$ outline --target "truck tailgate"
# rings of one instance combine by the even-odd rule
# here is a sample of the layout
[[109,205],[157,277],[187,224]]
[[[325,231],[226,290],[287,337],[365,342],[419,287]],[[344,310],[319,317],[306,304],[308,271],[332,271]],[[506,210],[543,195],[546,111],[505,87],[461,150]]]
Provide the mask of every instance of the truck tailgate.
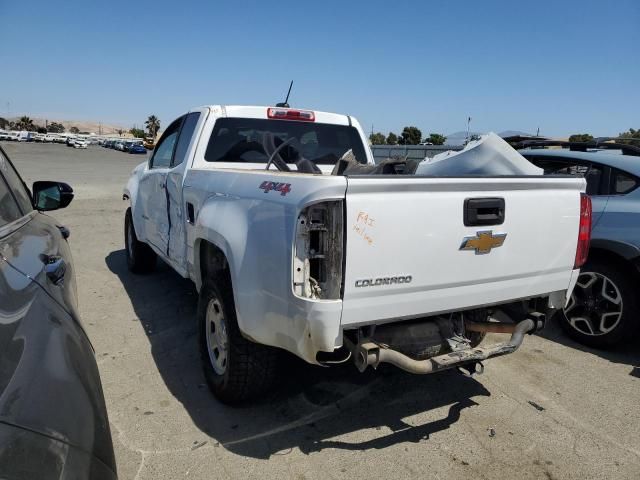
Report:
[[[414,317],[498,303],[568,289],[571,280],[577,243],[580,208],[580,193],[586,187],[583,179],[563,177],[470,177],[464,178],[372,177],[349,177],[346,196],[346,255],[342,326],[371,323],[375,321]],[[466,199],[490,199],[489,206],[504,201],[504,216],[501,224],[465,226],[464,216],[465,208],[472,210],[467,223],[499,222],[491,220],[493,209],[482,210],[483,201],[464,204]]]

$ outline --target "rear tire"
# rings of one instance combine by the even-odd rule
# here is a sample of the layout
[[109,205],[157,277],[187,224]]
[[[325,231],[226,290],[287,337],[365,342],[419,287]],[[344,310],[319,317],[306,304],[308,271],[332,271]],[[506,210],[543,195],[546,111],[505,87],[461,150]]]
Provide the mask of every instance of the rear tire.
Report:
[[640,326],[638,317],[640,310],[632,276],[620,263],[599,259],[590,260],[582,267],[578,281],[567,306],[562,312],[558,312],[561,325],[567,334],[578,342],[591,347],[607,349],[634,339]]
[[231,283],[227,274],[220,272],[215,278],[204,283],[200,291],[197,315],[198,331],[198,340],[204,376],[211,391],[223,403],[233,405],[252,399],[269,390],[275,382],[277,376],[278,358],[279,353],[277,349],[252,342],[242,336],[237,323]]
[[134,273],[141,274],[152,272],[155,268],[157,261],[157,256],[150,246],[138,240],[132,218],[131,208],[128,208],[125,215],[125,226],[124,230],[125,238],[125,246],[127,265],[129,270]]

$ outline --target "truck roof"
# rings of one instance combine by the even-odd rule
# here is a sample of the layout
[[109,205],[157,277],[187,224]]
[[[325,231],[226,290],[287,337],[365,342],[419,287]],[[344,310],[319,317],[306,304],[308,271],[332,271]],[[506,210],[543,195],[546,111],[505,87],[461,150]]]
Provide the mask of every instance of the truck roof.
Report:
[[288,108],[269,106],[252,106],[230,105],[207,105],[192,109],[191,111],[195,111],[204,109],[208,109],[226,117],[247,118],[268,119],[268,109],[296,111],[313,112],[316,123],[320,123],[342,125],[350,125],[357,124],[356,120],[348,115],[320,111],[311,109],[292,107]]

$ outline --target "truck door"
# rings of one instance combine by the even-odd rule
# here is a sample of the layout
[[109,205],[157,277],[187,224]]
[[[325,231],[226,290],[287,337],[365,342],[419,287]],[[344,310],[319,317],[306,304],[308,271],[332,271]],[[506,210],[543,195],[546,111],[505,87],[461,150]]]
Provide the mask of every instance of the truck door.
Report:
[[146,241],[154,246],[165,255],[167,255],[169,238],[168,198],[166,188],[167,178],[173,158],[181,125],[185,117],[183,116],[172,123],[163,134],[156,147],[149,162],[149,166],[142,176],[139,183],[139,200],[142,206],[142,220]]
[[169,234],[168,257],[174,262],[174,267],[179,269],[186,267],[185,256],[186,252],[185,233],[185,223],[194,220],[189,218],[189,214],[183,201],[182,190],[184,174],[197,142],[194,132],[199,131],[198,125],[201,117],[206,117],[199,112],[192,112],[186,115],[179,134],[174,154],[167,177],[166,185],[168,202]]

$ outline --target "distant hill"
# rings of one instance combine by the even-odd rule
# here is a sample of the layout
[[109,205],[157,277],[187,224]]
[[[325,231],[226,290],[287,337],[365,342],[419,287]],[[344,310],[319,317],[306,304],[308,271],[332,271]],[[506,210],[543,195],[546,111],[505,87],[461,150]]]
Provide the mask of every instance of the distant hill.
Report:
[[[447,145],[456,146],[463,145],[467,137],[467,131],[459,131],[446,135],[446,140],[445,144]],[[483,132],[474,132],[473,131],[469,132],[469,136],[477,135],[481,135]]]
[[498,133],[499,136],[503,138],[507,137],[520,136],[528,136],[532,137],[536,135],[529,133],[521,131],[512,130],[508,130]]

